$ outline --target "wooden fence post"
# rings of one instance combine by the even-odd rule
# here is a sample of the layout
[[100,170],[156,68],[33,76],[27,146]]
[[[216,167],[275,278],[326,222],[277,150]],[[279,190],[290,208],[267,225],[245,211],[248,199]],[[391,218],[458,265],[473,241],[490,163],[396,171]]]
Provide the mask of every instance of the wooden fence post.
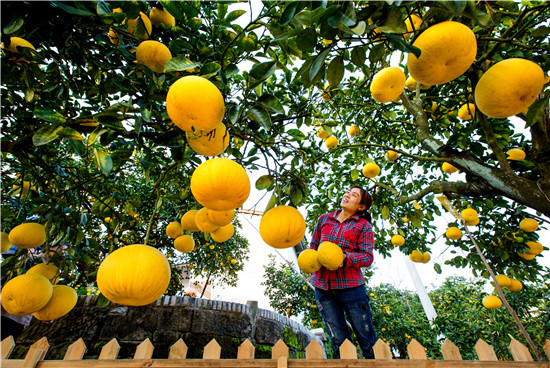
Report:
[[460,352],[458,348],[452,341],[447,338],[444,342],[441,348],[442,353],[444,360],[462,360],[462,358]]
[[533,361],[533,359],[527,347],[526,347],[517,340],[512,338],[511,342],[509,346],[509,349],[515,361]]
[[474,348],[478,357],[479,361],[498,361],[498,359],[494,351],[494,348],[483,340],[479,339],[476,344]]
[[98,360],[105,360],[116,359],[118,355],[120,348],[120,346],[115,338],[111,340],[105,345],[103,347],[98,358]]
[[203,359],[220,359],[221,353],[221,347],[214,338],[204,347]]
[[255,348],[254,346],[249,339],[247,339],[238,347],[237,359],[254,359],[255,352]]
[[340,355],[340,359],[358,359],[357,354],[357,350],[355,346],[352,342],[347,339],[345,339],[345,340],[341,345],[339,349]]
[[272,359],[277,359],[277,360],[281,357],[286,357],[284,358],[288,359],[289,352],[289,347],[285,344],[283,340],[279,339],[276,344],[272,347]]
[[184,341],[180,338],[180,339],[170,347],[169,355],[168,359],[186,359],[188,348]]
[[547,355],[548,360],[550,360],[550,340],[546,340],[545,345],[544,343],[543,350],[544,350],[546,355]]
[[389,346],[382,340],[379,338],[373,347],[375,358],[377,360],[381,359],[384,360],[391,360],[392,358],[391,350]]
[[15,342],[14,337],[10,335],[3,340],[1,341],[0,350],[0,355],[1,359],[7,359],[13,350],[15,346]]
[[305,350],[306,354],[306,359],[310,360],[313,359],[323,359],[323,350],[321,346],[314,338],[306,348]]
[[64,360],[82,360],[83,357],[87,349],[85,344],[82,338],[79,338],[79,339],[68,347],[63,359]]
[[42,351],[42,355],[40,356],[40,360],[44,359],[47,352],[49,348],[49,344],[47,338],[45,337],[43,337],[30,346],[29,350],[32,349],[37,349],[41,351]]
[[409,356],[409,360],[427,360],[426,350],[425,349],[416,339],[412,339],[410,343],[409,343],[407,347],[407,351]]
[[136,350],[134,355],[134,359],[151,359],[153,353],[154,347],[151,342],[149,338],[147,338],[141,343],[136,347]]

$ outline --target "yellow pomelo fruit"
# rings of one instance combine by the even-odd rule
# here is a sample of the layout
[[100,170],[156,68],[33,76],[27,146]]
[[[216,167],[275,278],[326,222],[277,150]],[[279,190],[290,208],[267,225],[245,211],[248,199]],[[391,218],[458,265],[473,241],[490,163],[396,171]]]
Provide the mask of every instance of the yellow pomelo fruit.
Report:
[[457,240],[461,238],[462,237],[462,233],[460,229],[456,227],[451,227],[447,229],[446,234],[445,234],[448,239],[453,240]]
[[303,271],[310,274],[315,272],[319,270],[322,266],[318,260],[318,251],[313,249],[306,249],[299,254],[297,261],[299,268]]
[[398,157],[398,153],[392,150],[390,150],[386,152],[386,157],[388,161],[396,161]]
[[177,80],[169,89],[166,99],[166,107],[168,115],[175,125],[187,132],[195,131],[200,134],[214,130],[222,122],[225,111],[225,106],[222,94],[214,84],[206,79],[198,76],[186,76]]
[[511,277],[511,282],[509,286],[507,287],[506,287],[509,291],[516,292],[521,290],[523,286],[521,282],[519,280],[513,279]]
[[63,316],[70,312],[76,305],[78,298],[76,291],[71,287],[64,285],[55,285],[53,288],[52,296],[48,303],[41,309],[33,314],[36,319],[43,321],[47,321],[54,320]]
[[330,136],[325,140],[325,144],[328,149],[330,149],[334,148],[338,146],[338,139],[334,136]]
[[478,219],[478,213],[475,209],[471,208],[465,208],[461,213],[462,218],[464,219],[468,226],[468,222],[475,222],[476,219]]
[[431,259],[431,255],[428,253],[423,253],[422,256],[422,261],[420,262],[424,263],[428,263]]
[[198,166],[192,174],[191,183],[191,191],[196,200],[203,206],[216,211],[222,211],[239,208],[245,202],[249,195],[251,186],[249,178],[246,172],[242,166],[236,162],[226,158],[214,158],[206,161]]
[[328,269],[335,269],[339,267],[343,263],[344,255],[342,249],[338,245],[331,242],[323,242],[323,245],[319,247],[318,252],[318,260],[321,265]]
[[192,149],[199,154],[206,156],[217,156],[224,152],[228,145],[229,144],[230,136],[224,124],[220,122],[216,128],[209,132],[204,132],[200,135],[193,132],[186,132],[187,142]]
[[220,227],[211,233],[211,236],[213,240],[219,243],[225,242],[226,241],[230,239],[233,235],[235,230],[234,231],[234,226],[230,223],[228,224]]
[[156,7],[153,7],[150,12],[149,15],[150,20],[154,27],[159,27],[161,23],[167,28],[175,27],[175,18],[169,12],[164,9],[160,9]]
[[468,226],[475,226],[479,224],[480,222],[480,220],[477,216],[476,218],[470,221],[466,221],[465,219],[465,224]]
[[324,129],[326,128],[320,127],[317,131],[317,136],[322,139],[326,139],[331,135]]
[[201,230],[197,227],[195,219],[198,210],[188,210],[182,217],[180,222],[182,226],[183,229],[191,232],[195,232]]
[[208,216],[208,208],[204,207],[197,212],[197,213],[195,217],[195,222],[200,231],[207,233],[211,233],[219,228],[219,226],[214,224],[209,221]]
[[416,89],[416,84],[417,84],[415,79],[410,76],[406,79],[405,86],[406,88],[413,91]]
[[11,242],[9,241],[9,237],[7,233],[3,232],[0,233],[1,238],[0,236],[1,253],[3,253],[7,251],[11,248]]
[[458,171],[458,168],[455,167],[451,164],[447,162],[444,162],[441,168],[443,172],[450,174],[455,172]]
[[51,263],[41,263],[32,267],[26,272],[27,274],[34,273],[39,274],[45,277],[54,285],[58,282],[60,276],[58,267]]
[[148,40],[140,43],[136,51],[136,60],[140,63],[145,65],[155,72],[159,73],[163,73],[166,62],[172,58],[170,50],[163,44],[157,41]]
[[407,223],[410,221],[407,216],[404,216],[403,219],[404,222]]
[[195,242],[192,236],[188,235],[181,235],[174,240],[174,245],[175,249],[183,253],[188,253],[194,250]]
[[536,100],[537,96],[541,91],[544,84],[544,73],[540,66],[529,60],[517,58],[512,58],[501,61],[495,64],[484,73],[475,87],[475,102],[480,111],[486,115],[493,118],[505,118],[519,113],[525,110]]
[[527,241],[526,243],[528,247],[526,250],[526,253],[533,255],[537,255],[541,253],[543,251],[543,247],[541,243],[533,241]]
[[[140,16],[139,16],[143,22],[143,24],[145,27],[145,31],[141,39],[142,40],[147,40],[150,36],[152,32],[152,26],[151,22],[149,18],[145,13],[141,12],[140,11]],[[138,18],[138,17],[134,18],[136,19],[126,20],[127,28],[128,33],[133,34],[137,24]]]
[[403,236],[396,234],[397,235],[393,235],[391,239],[391,243],[395,246],[401,246],[405,243],[405,239]]
[[306,228],[306,224],[303,216],[296,208],[289,206],[278,206],[271,209],[262,216],[259,228],[260,234],[265,243],[274,248],[281,249],[292,247],[300,243],[304,238]]
[[368,178],[373,178],[377,176],[380,172],[380,167],[375,163],[368,163],[363,167],[362,171],[363,175]]
[[233,219],[235,214],[235,210],[229,209],[231,210],[220,211],[208,210],[207,215],[209,221],[214,224],[220,226],[224,226],[230,224]]
[[14,245],[18,247],[27,249],[31,248],[35,248],[43,244],[46,240],[45,227],[41,224],[29,222],[21,224],[12,229],[9,234],[9,241]]
[[[24,47],[36,50],[34,46],[29,42],[22,38],[18,37],[10,37],[10,44],[6,48],[4,42],[0,43],[0,47],[2,50],[6,50],[13,53],[19,53],[18,47]],[[27,58],[21,57],[11,56],[7,55],[9,60],[14,60],[16,64],[27,63],[31,61],[26,59]]]
[[384,103],[395,100],[403,91],[406,83],[406,77],[403,71],[397,67],[388,67],[377,72],[373,78],[370,86],[370,90],[373,97],[377,102]]
[[[537,230],[539,226],[538,222],[536,220],[529,218],[524,218],[520,223],[520,229],[526,232],[533,232]],[[10,239],[11,241],[11,236]]]
[[140,306],[149,304],[157,300],[166,290],[170,281],[170,266],[164,254],[157,249],[146,245],[134,244],[117,249],[106,257],[101,264],[97,272],[97,285],[103,295],[109,300],[115,303],[132,306]]
[[510,286],[511,282],[511,280],[508,276],[501,274],[496,276],[496,280],[499,286],[503,287],[507,287]]
[[354,124],[355,125],[351,125],[348,129],[348,134],[351,136],[356,136],[360,134],[360,130],[358,126]]
[[499,297],[493,295],[489,295],[485,297],[484,298],[482,302],[484,306],[488,309],[496,309],[502,306],[502,302]]
[[524,252],[516,252],[518,256],[526,260],[531,260],[535,258],[536,256],[535,254],[531,254]]
[[41,274],[31,273],[18,276],[10,280],[3,287],[0,296],[1,305],[7,312],[17,316],[22,316],[31,314],[43,308],[49,301],[53,292],[53,287],[49,280]]
[[19,47],[23,47],[30,48],[34,50],[36,50],[34,46],[29,42],[22,38],[18,37],[10,37],[10,43],[8,47],[5,47],[4,42],[1,43],[0,46],[2,50],[7,50],[13,53],[17,53],[19,52],[17,48]]
[[414,262],[422,262],[423,258],[423,254],[419,251],[417,250],[413,250],[413,251],[409,256],[410,260]]
[[521,160],[525,159],[526,155],[524,151],[521,149],[512,149],[510,150],[509,150],[505,153],[508,155],[507,159],[510,160]]
[[459,119],[464,121],[473,119],[473,118],[475,114],[475,105],[472,103],[468,103],[461,106],[458,112],[458,117]]
[[405,23],[407,28],[407,32],[405,33],[404,34],[405,40],[409,40],[408,39],[414,31],[418,31],[418,30],[422,24],[422,19],[418,16],[415,14],[411,14],[411,16],[406,18]]
[[455,79],[467,71],[475,59],[477,51],[477,42],[474,34],[472,30],[466,26],[460,23],[452,21],[446,21],[430,27],[417,37],[413,45],[421,49],[421,54],[418,59],[413,53],[408,53],[408,68],[411,76],[418,82],[427,85],[437,85],[446,83]]
[[183,234],[183,229],[181,223],[176,221],[168,224],[166,228],[166,233],[170,238],[175,239]]

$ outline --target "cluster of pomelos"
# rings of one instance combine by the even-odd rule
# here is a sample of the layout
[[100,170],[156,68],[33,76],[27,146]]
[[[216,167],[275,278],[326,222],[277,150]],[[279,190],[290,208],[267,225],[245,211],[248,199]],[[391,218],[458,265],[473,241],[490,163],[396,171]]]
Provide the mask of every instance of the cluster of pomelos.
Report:
[[[77,292],[72,288],[65,285],[57,285],[60,273],[58,267],[51,263],[40,263],[30,268],[26,273],[15,277],[7,282],[3,287],[0,296],[2,307],[11,314],[18,316],[33,314],[35,318],[44,321],[49,321],[62,317],[73,309],[77,301]],[[8,235],[2,232],[2,252],[6,251],[12,244],[20,248],[29,249],[38,247],[46,242],[46,234],[44,226],[33,222],[21,224],[13,228]]]
[[313,273],[317,271],[322,267],[332,270],[336,269],[342,265],[344,258],[343,250],[337,244],[327,241],[320,244],[317,250],[313,249],[307,249],[301,252],[298,257],[298,265],[301,270],[307,273]]

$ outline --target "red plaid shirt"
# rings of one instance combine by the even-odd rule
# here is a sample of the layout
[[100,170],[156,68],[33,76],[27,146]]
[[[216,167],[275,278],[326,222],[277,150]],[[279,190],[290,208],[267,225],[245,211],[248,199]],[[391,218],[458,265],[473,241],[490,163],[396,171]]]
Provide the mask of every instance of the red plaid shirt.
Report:
[[373,261],[373,254],[374,238],[371,224],[366,220],[356,215],[352,216],[341,223],[337,217],[338,213],[342,210],[338,210],[334,212],[325,214],[320,217],[313,233],[309,248],[317,250],[320,243],[325,241],[329,241],[338,245],[342,248],[343,252],[347,254],[347,259],[343,266],[332,272],[324,267],[310,276],[310,280],[315,287],[325,290],[334,289],[341,289],[359,286],[365,283],[361,268],[370,266]]

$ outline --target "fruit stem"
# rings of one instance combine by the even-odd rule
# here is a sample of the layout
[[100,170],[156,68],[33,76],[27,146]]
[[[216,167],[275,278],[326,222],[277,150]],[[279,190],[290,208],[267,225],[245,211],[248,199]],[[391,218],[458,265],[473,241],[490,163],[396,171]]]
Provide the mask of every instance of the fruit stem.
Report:
[[514,319],[519,329],[535,354],[539,361],[543,361],[542,357],[536,347],[533,341],[528,333],[525,329],[521,321],[518,316],[505,297],[501,287],[497,281],[494,271],[492,270],[477,243],[468,228],[464,220],[462,218],[463,225],[474,245],[478,254],[482,260],[492,279],[495,285],[495,287],[503,303],[510,313]]

